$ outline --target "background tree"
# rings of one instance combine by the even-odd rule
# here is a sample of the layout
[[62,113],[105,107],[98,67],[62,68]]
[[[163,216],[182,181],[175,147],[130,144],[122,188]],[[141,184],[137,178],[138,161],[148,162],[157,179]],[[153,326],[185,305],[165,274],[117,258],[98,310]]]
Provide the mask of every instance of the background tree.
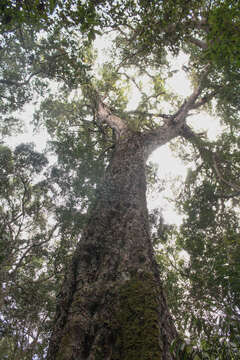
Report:
[[0,270],[1,289],[0,293],[1,313],[1,322],[0,329],[1,333],[0,350],[2,359],[32,359],[36,353],[42,357],[45,351],[50,322],[54,310],[55,300],[53,292],[56,287],[55,281],[58,276],[54,266],[54,254],[56,246],[53,241],[57,226],[48,222],[47,217],[53,214],[54,205],[51,199],[53,192],[46,178],[42,173],[48,162],[45,156],[35,151],[32,145],[25,145],[21,144],[12,152],[8,147],[1,145],[0,151],[1,163],[0,173],[1,179],[1,189],[0,193],[1,201],[0,212],[1,226],[0,249],[1,247]]

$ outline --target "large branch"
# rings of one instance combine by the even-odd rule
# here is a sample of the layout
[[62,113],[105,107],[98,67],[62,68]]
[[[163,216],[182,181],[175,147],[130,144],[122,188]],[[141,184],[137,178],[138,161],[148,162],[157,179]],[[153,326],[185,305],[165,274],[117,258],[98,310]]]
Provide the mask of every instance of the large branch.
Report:
[[92,84],[89,84],[83,88],[83,91],[88,99],[90,100],[91,104],[90,106],[92,107],[94,114],[98,121],[100,125],[105,124],[112,128],[115,132],[116,136],[117,139],[125,133],[128,129],[128,127],[125,121],[119,117],[113,114],[110,108],[105,104],[103,99],[99,94]]
[[207,100],[201,100],[197,102],[201,94],[203,89],[202,84],[203,81],[206,77],[208,72],[206,68],[202,75],[200,79],[199,86],[194,90],[192,94],[189,98],[185,100],[179,109],[176,113],[165,120],[163,125],[147,132],[144,135],[144,139],[146,151],[146,158],[155,150],[159,147],[165,144],[174,138],[180,135],[182,127],[185,125],[186,119],[189,114],[189,111],[198,107],[202,106]]
[[229,199],[240,195],[240,186],[232,181],[226,178],[224,175],[220,165],[221,161],[218,157],[217,154],[208,147],[206,147],[206,143],[202,140],[200,136],[193,131],[188,125],[184,125],[181,130],[180,135],[193,144],[198,150],[201,157],[203,161],[207,161],[209,165],[212,169],[215,174],[216,178],[220,184],[224,184],[228,187],[234,191],[234,192],[226,194],[217,194],[218,197],[221,198]]
[[117,116],[112,113],[111,111],[103,101],[99,98],[97,102],[97,105],[95,111],[96,111],[96,115],[100,123],[104,123],[108,125],[116,132],[117,138],[118,138],[123,135],[126,130],[127,132],[128,127],[124,120]]

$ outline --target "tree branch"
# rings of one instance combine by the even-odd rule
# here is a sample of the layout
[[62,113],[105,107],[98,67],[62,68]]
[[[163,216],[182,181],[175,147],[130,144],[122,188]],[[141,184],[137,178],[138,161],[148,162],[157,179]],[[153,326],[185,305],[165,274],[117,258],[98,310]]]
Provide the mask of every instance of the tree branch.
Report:
[[128,129],[127,124],[120,118],[112,113],[110,109],[100,100],[99,99],[96,110],[96,115],[98,119],[101,123],[105,123],[111,127],[116,133],[118,138]]
[[218,90],[216,90],[214,91],[209,94],[205,95],[197,102],[196,102],[192,108],[192,109],[196,109],[204,105],[212,99],[218,92]]
[[206,50],[208,47],[207,43],[202,40],[196,38],[190,35],[188,37],[189,42],[190,42],[195,45],[196,45],[201,48],[201,49]]
[[172,117],[173,116],[161,113],[151,113],[146,111],[136,110],[129,110],[131,111],[127,111],[127,114],[131,115],[131,114],[135,115],[139,115],[148,117],[152,118],[154,117],[156,118],[171,119]]
[[87,97],[91,100],[92,106],[93,111],[95,116],[98,120],[100,124],[101,124],[105,123],[115,131],[117,139],[125,132],[129,129],[125,121],[119,117],[113,114],[109,107],[104,103],[102,98],[94,88],[92,85],[87,85],[84,90],[85,90]]
[[230,194],[226,195],[218,193],[217,193],[214,195],[220,199],[224,199],[228,200],[233,198],[235,197],[239,197],[240,195],[240,191],[236,191],[238,192],[234,192]]
[[24,253],[21,256],[19,260],[15,266],[14,270],[11,273],[11,275],[13,278],[17,270],[22,264],[23,261],[26,256],[34,247],[38,247],[41,246],[46,243],[50,241],[54,233],[58,226],[58,224],[55,224],[51,230],[50,230],[48,235],[46,239],[38,243],[34,243],[28,247]]
[[212,153],[213,165],[213,167],[217,176],[220,181],[228,186],[238,193],[240,190],[240,186],[231,182],[232,181],[227,181],[221,173],[220,168],[219,170],[219,165],[217,163],[217,157],[215,153]]
[[[196,101],[202,93],[203,87],[203,82],[207,75],[209,66],[208,65],[200,78],[199,85],[193,92],[191,96],[183,102],[178,111],[173,115],[169,117],[170,118],[165,117],[164,125],[157,128],[149,131],[144,134],[145,147],[146,151],[146,157],[148,157],[154,150],[170,141],[181,134],[181,130],[185,123],[186,119],[189,114],[189,111],[197,107]],[[202,105],[202,101],[198,101],[198,106]]]
[[222,183],[226,185],[230,188],[234,190],[234,193],[226,195],[222,194],[216,194],[217,198],[229,199],[240,195],[240,185],[236,184],[231,181],[227,180],[221,172],[220,167],[217,161],[217,154],[213,151],[212,151],[208,148],[204,147],[204,143],[198,134],[195,134],[191,128],[187,125],[184,125],[181,130],[181,134],[185,139],[190,140],[190,142],[196,146],[202,158],[205,159],[207,154],[212,161],[211,160],[209,164],[212,169],[213,169],[216,176],[219,181],[219,183]]
[[42,71],[38,71],[33,73],[28,77],[28,79],[23,82],[20,82],[9,80],[0,79],[0,83],[5,84],[11,86],[15,85],[16,86],[23,86],[28,84],[33,76],[37,75]]

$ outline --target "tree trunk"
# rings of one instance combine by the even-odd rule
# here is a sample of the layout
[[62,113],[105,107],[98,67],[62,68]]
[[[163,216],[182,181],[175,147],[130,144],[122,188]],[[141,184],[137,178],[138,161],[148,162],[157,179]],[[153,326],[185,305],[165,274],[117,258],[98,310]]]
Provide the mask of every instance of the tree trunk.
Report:
[[77,249],[73,257],[72,265],[66,277],[58,302],[55,328],[51,338],[47,360],[148,360],[173,359],[169,349],[170,344],[177,334],[167,307],[160,280],[149,232],[148,215],[146,203],[145,150],[142,135],[127,132],[118,142],[102,183],[97,192],[97,200],[91,211],[88,224],[80,239]]

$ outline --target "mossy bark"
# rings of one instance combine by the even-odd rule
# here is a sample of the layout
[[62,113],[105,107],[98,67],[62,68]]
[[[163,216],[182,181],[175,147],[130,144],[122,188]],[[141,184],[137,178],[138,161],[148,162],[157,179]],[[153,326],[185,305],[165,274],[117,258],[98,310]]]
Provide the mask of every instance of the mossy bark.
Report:
[[118,141],[116,149],[101,185],[98,190],[96,202],[90,213],[89,222],[80,240],[60,295],[58,303],[55,326],[50,343],[48,355],[48,360],[156,360],[168,360],[173,359],[169,349],[171,341],[175,338],[177,334],[168,310],[161,285],[158,269],[154,256],[149,230],[146,201],[145,156],[145,147],[142,135],[130,132]]

